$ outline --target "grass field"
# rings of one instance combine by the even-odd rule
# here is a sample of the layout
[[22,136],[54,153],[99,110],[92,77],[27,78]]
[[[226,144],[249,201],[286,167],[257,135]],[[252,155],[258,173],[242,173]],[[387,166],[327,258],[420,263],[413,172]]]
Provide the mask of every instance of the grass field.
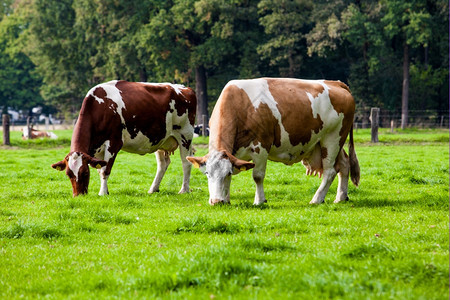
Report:
[[[195,169],[192,173],[190,194],[177,195],[182,180],[180,159],[177,152],[157,194],[147,195],[156,169],[154,155],[141,156],[120,152],[109,181],[110,196],[98,197],[99,181],[96,171],[91,173],[90,194],[73,199],[70,183],[65,174],[51,169],[49,165],[62,159],[69,151],[70,131],[55,132],[62,138],[58,141],[20,141],[20,133],[13,132],[11,136],[12,147],[0,147],[0,299],[37,298],[60,299],[128,298],[250,299],[449,299],[449,131],[431,130],[411,130],[391,134],[387,131],[380,131],[380,144],[370,145],[370,132],[360,129],[356,134],[356,149],[361,167],[361,187],[350,186],[348,203],[333,204],[337,185],[336,179],[323,205],[313,206],[308,204],[320,182],[319,178],[305,176],[305,168],[300,163],[291,167],[269,162],[264,188],[269,203],[261,207],[253,207],[254,185],[249,171],[233,177],[231,188],[231,205],[209,207],[206,177]],[[206,154],[205,146],[197,146],[197,155]],[[200,138],[195,142],[205,144],[207,140]]]

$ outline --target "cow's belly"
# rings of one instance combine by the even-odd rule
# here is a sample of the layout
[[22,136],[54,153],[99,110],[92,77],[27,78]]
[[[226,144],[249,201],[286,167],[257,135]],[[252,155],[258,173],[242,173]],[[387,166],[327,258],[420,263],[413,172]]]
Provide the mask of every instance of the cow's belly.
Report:
[[270,150],[268,154],[268,159],[272,161],[279,162],[283,163],[287,165],[291,165],[297,163],[301,161],[306,157],[308,157],[313,150],[317,142],[318,141],[311,141],[310,143],[303,145],[294,146],[290,147],[275,147],[273,146]]
[[127,131],[124,131],[123,136],[123,143],[122,150],[128,152],[135,153],[143,155],[148,153],[152,153],[158,150],[165,150],[169,152],[173,152],[177,148],[178,144],[175,138],[171,136],[168,136],[160,141],[159,143],[155,144],[151,143],[148,137],[139,132],[136,137],[132,139]]

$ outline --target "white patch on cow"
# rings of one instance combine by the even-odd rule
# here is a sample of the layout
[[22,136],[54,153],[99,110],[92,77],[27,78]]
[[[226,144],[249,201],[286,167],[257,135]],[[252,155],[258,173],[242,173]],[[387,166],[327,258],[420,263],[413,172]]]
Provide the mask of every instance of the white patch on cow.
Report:
[[30,138],[28,126],[27,126],[23,128],[23,135],[25,139],[29,139]]
[[317,83],[321,85],[324,89],[324,91],[314,98],[310,93],[306,92],[307,96],[311,103],[311,106],[314,118],[317,118],[317,115],[321,115],[321,117],[328,114],[330,112],[334,111],[334,109],[331,103],[329,96],[329,89],[330,89],[324,82],[324,80],[316,80],[314,81],[302,80],[308,82],[311,84]]
[[100,98],[94,95],[94,93],[95,89],[100,87],[106,92],[106,96],[104,97],[111,99],[115,104],[116,102],[117,107],[115,110],[113,106],[110,106],[111,109],[121,117],[122,123],[125,123],[122,113],[122,111],[127,108],[126,107],[124,102],[122,98],[121,92],[116,86],[118,80],[115,80],[100,84],[91,89],[88,93],[87,96],[92,95],[95,99],[100,104],[104,102],[103,99]]
[[59,137],[57,135],[52,132],[49,132],[48,134],[49,138],[53,139],[51,140],[55,140]]
[[107,162],[115,155],[109,151],[110,145],[110,140],[106,140],[104,143],[104,156],[103,160],[107,161]]
[[79,169],[81,168],[82,164],[82,154],[78,155],[79,154],[75,152],[70,156],[69,157],[68,164],[69,168],[73,173],[76,178],[77,183],[78,181]]
[[182,90],[187,88],[185,86],[180,84],[164,83],[157,83],[141,82],[142,83],[148,85],[165,86],[169,86],[173,88],[177,94],[182,94]]
[[92,95],[94,98],[99,104],[104,103],[104,100],[101,98],[100,98],[94,94],[95,90],[99,87],[98,85],[94,87],[89,90],[86,96],[87,98],[90,95]]
[[[323,138],[322,146],[326,147],[329,153],[337,153],[339,147],[340,135],[340,131],[342,127],[342,122],[344,118],[344,113],[337,113],[332,104],[329,94],[330,87],[324,83],[324,80],[315,80],[313,81],[303,80],[312,84],[314,83],[322,85],[324,89],[322,93],[318,94],[317,97],[313,97],[310,93],[306,93],[311,103],[311,107],[315,118],[319,115],[323,123],[323,128],[327,128],[327,134]],[[314,136],[320,136],[321,132],[316,134],[313,130],[311,140],[315,140]]]

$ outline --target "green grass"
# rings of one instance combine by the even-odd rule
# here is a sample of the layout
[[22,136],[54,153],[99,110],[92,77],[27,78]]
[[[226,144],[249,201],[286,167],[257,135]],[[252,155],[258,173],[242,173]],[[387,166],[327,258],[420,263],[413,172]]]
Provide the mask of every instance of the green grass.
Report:
[[[109,181],[110,196],[98,197],[99,181],[96,171],[91,173],[90,194],[72,199],[70,183],[64,173],[51,169],[49,165],[62,159],[69,152],[68,144],[55,145],[32,141],[25,143],[12,138],[13,150],[1,147],[0,155],[0,299],[28,298],[73,299],[112,298],[271,299],[449,299],[449,162],[448,131],[411,131],[393,134],[380,133],[381,144],[372,145],[367,130],[358,130],[356,149],[361,167],[361,184],[360,188],[350,187],[348,203],[332,204],[338,182],[333,183],[324,205],[312,206],[308,204],[320,182],[319,178],[306,176],[302,165],[287,166],[269,162],[264,188],[269,203],[261,207],[253,207],[254,187],[249,171],[233,177],[231,188],[231,206],[209,206],[206,177],[197,170],[192,170],[191,194],[177,195],[182,181],[178,152],[173,158],[158,194],[147,195],[156,167],[154,155],[142,156],[120,152]],[[206,148],[199,146],[196,155],[206,154]]]

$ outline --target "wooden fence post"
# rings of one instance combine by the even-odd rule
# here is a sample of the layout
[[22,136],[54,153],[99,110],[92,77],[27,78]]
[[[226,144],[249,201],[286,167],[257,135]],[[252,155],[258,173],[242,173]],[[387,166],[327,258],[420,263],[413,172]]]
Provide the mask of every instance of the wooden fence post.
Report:
[[8,114],[4,114],[2,115],[3,133],[3,144],[6,145],[10,145],[10,118]]
[[379,113],[380,109],[378,108],[371,108],[370,119],[369,117],[371,124],[371,139],[372,143],[378,143],[379,141],[378,137],[379,119]]

